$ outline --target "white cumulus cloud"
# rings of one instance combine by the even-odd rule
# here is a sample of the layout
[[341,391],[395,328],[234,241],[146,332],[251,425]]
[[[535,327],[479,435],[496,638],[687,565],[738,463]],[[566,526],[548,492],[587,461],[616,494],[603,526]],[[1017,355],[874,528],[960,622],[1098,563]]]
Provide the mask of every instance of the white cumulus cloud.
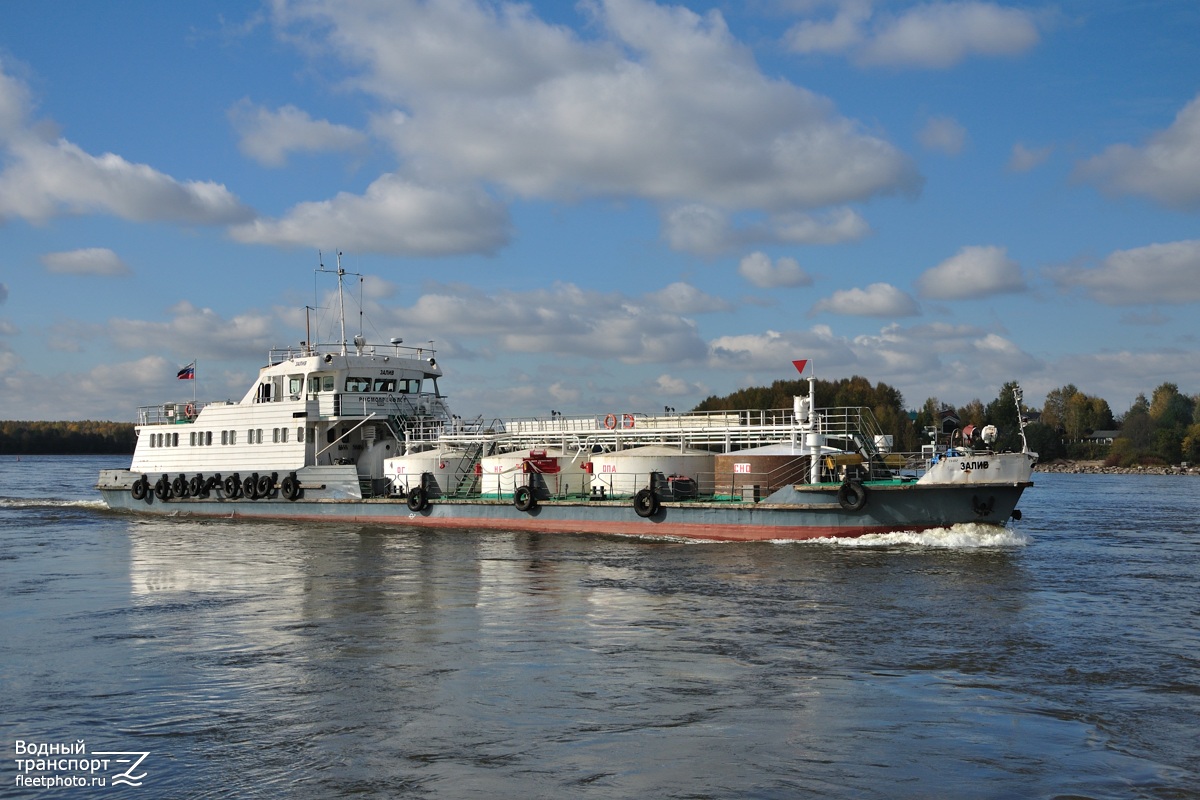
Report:
[[709,294],[688,283],[682,282],[675,282],[656,292],[650,293],[647,297],[661,309],[680,314],[696,314],[731,310],[732,306],[727,300]]
[[773,262],[768,255],[760,251],[756,251],[742,258],[738,267],[739,274],[754,286],[767,289],[806,286],[813,285],[813,280],[794,258],[783,257]]
[[994,294],[1024,291],[1026,284],[1020,266],[1007,256],[1007,249],[996,246],[969,246],[963,248],[955,255],[923,273],[917,280],[917,288],[923,297],[947,300],[978,298]]
[[967,131],[957,120],[947,116],[937,116],[929,118],[918,134],[918,140],[926,149],[943,153],[947,155],[957,155],[961,153],[967,143]]
[[852,2],[842,5],[833,20],[805,20],[790,29],[784,37],[793,51],[803,53],[848,53],[858,64],[926,68],[948,68],[972,56],[1000,56],[1021,54],[1039,42],[1038,28],[1032,12],[988,2],[935,2],[918,5],[897,13],[875,14],[867,2]]
[[480,189],[421,186],[395,174],[386,174],[374,181],[362,196],[344,192],[327,201],[300,203],[279,220],[260,219],[231,229],[231,235],[240,242],[275,245],[320,247],[336,241],[344,249],[362,252],[433,256],[475,252],[490,253],[507,243],[510,236],[510,222],[506,208]]
[[48,253],[41,256],[40,260],[49,272],[61,274],[114,276],[126,275],[130,273],[130,269],[113,250],[105,248],[86,248],[77,250]]
[[23,83],[5,73],[0,62],[0,161],[5,165],[0,174],[0,221],[10,216],[41,224],[64,214],[109,214],[135,222],[164,221],[200,224],[223,224],[245,220],[254,215],[222,185],[211,181],[180,181],[144,164],[133,163],[112,152],[94,156],[68,140],[46,138],[30,117],[29,91]]
[[1019,173],[1028,172],[1045,162],[1053,152],[1053,148],[1049,146],[1037,148],[1031,148],[1019,142],[1013,145],[1008,167],[1010,171]]
[[859,240],[870,234],[870,226],[855,210],[842,207],[818,214],[803,212],[779,213],[737,224],[726,211],[706,205],[693,203],[670,209],[663,218],[664,237],[673,249],[704,256],[714,256],[745,246],[773,244],[814,244],[829,245]]
[[228,115],[239,136],[238,146],[243,153],[265,166],[278,167],[284,166],[290,153],[315,153],[325,151],[353,151],[366,143],[366,135],[347,126],[332,123],[326,120],[315,120],[306,112],[292,105],[285,105],[273,111],[253,104],[245,98],[229,110]]
[[425,293],[408,309],[391,309],[396,319],[392,326],[417,327],[441,341],[477,341],[482,349],[494,348],[509,353],[536,353],[620,360],[626,363],[676,363],[701,360],[708,349],[694,323],[680,311],[720,310],[721,302],[681,283],[658,292],[639,296],[585,290],[567,282],[546,287],[485,293],[473,287],[451,286]]
[[864,289],[858,288],[837,291],[830,297],[820,301],[813,307],[813,312],[830,312],[843,315],[891,317],[914,316],[920,313],[917,303],[909,294],[898,288],[889,284],[880,282],[871,284]]
[[1113,306],[1156,304],[1170,305],[1200,302],[1200,240],[1184,240],[1113,252],[1095,268],[1066,267],[1051,271],[1051,278],[1063,289],[1078,288],[1096,301]]
[[[307,36],[313,49],[346,60],[356,72],[351,81],[392,107],[376,115],[371,132],[387,141],[408,169],[481,183],[520,197],[544,199],[636,198],[658,203],[664,210],[664,236],[673,247],[704,254],[787,236],[846,236],[847,214],[807,232],[793,224],[788,215],[921,188],[913,160],[854,121],[838,114],[831,101],[795,84],[762,73],[749,48],[734,38],[717,10],[703,14],[638,0],[605,0],[580,6],[594,18],[586,40],[564,27],[540,20],[529,7],[466,2],[429,4],[407,1],[372,6],[314,0],[301,5],[277,6],[275,21],[293,40]],[[759,214],[764,221],[743,226],[730,223],[729,214]],[[862,235],[860,219],[851,234]]]
[[1136,147],[1126,144],[1112,145],[1101,154],[1079,164],[1075,173],[1077,177],[1093,183],[1110,196],[1131,194],[1145,196],[1166,207],[1187,210],[1200,209],[1200,94],[1181,110],[1168,128],[1153,135],[1145,144]]

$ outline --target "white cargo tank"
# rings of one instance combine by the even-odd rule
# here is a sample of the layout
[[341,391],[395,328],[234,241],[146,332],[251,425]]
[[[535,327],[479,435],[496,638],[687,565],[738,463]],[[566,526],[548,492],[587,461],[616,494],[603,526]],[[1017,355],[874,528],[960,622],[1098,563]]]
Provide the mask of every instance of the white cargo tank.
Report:
[[539,499],[586,495],[590,488],[590,477],[584,468],[584,460],[554,448],[536,448],[488,456],[480,460],[480,488],[482,496],[493,498],[511,498],[518,487],[527,486],[533,488],[535,497]]
[[423,488],[429,497],[440,497],[455,494],[460,490],[469,491],[476,486],[475,459],[464,450],[449,448],[437,448],[385,459],[384,464],[384,475],[391,483],[391,491],[396,494],[407,494],[414,488]]
[[596,454],[591,457],[591,485],[594,493],[620,497],[632,496],[642,489],[649,487],[652,473],[659,473],[667,481],[667,485],[654,487],[664,500],[677,499],[712,494],[714,483],[714,454],[708,451],[656,445],[646,446]]

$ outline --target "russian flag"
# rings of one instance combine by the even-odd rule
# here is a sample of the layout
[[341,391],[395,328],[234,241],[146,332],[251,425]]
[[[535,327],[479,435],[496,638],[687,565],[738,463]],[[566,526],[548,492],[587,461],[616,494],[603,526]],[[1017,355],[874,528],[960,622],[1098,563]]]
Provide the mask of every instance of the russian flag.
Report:
[[195,366],[196,362],[192,362],[192,363],[179,370],[177,373],[177,379],[184,380],[195,380]]

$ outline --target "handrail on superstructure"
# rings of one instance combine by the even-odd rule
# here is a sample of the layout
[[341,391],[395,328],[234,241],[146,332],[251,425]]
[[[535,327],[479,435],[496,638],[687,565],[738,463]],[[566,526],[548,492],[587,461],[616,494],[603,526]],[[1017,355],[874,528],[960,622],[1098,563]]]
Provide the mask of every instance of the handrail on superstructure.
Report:
[[[302,343],[295,346],[272,346],[268,352],[268,366],[273,366],[293,359],[330,354],[339,355],[343,353],[341,343]],[[426,361],[436,355],[436,350],[428,346],[414,346],[390,343],[384,344],[365,343],[362,347],[363,355],[384,355],[418,361]]]
[[[650,444],[687,448],[691,447],[729,452],[762,445],[785,443],[801,446],[801,435],[806,429],[798,423],[791,409],[723,411],[661,416],[627,413],[570,417],[534,418],[515,418],[494,424],[490,433],[482,430],[443,431],[442,440],[462,446],[482,440],[499,450],[514,450],[551,444],[560,446],[564,452],[581,451],[590,448],[603,452]],[[825,439],[844,442],[843,449],[862,452],[867,459],[880,455],[881,430],[870,409],[865,407],[816,409],[812,414],[813,430]]]
[[351,433],[364,425],[377,415],[373,412],[357,424],[345,431],[326,446],[319,451],[314,456],[314,461],[331,448],[347,437]]

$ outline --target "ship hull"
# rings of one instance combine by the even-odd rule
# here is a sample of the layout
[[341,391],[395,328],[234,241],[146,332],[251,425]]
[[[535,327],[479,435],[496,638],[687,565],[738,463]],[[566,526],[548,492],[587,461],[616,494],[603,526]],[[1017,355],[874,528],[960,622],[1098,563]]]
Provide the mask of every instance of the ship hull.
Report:
[[137,475],[129,473],[102,478],[99,489],[109,508],[142,514],[386,525],[420,528],[532,531],[547,533],[585,533],[647,537],[737,541],[800,540],[939,528],[964,523],[1003,525],[1012,515],[1028,482],[939,486],[911,483],[867,484],[867,502],[858,510],[845,509],[838,501],[838,485],[786,487],[761,501],[664,500],[650,516],[640,516],[630,500],[542,500],[527,510],[520,510],[510,500],[434,498],[424,507],[414,511],[400,498],[331,498],[303,497],[291,501],[278,497],[258,499],[190,498],[161,500],[152,496],[136,500],[128,489]]

